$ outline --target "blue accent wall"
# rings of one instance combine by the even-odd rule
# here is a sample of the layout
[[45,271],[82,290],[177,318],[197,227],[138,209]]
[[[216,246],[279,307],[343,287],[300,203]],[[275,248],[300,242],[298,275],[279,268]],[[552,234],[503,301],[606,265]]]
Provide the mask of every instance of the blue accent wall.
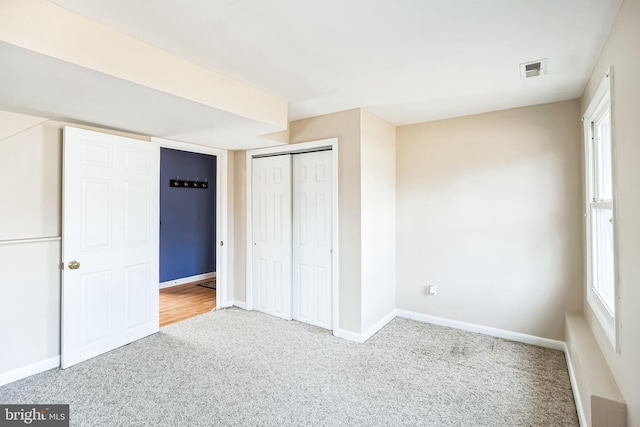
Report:
[[[216,156],[193,153],[165,148],[161,148],[160,187],[160,282],[168,281],[216,271],[215,247],[216,237]],[[178,178],[182,180],[208,180],[208,189],[182,188],[170,187],[169,180]]]

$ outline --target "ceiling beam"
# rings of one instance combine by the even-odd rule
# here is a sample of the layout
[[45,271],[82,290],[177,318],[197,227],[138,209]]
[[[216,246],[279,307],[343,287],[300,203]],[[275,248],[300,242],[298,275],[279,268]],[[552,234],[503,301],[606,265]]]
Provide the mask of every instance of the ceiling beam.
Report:
[[117,31],[76,14],[44,0],[0,0],[0,40],[10,44],[176,96],[286,130],[287,126],[288,105],[287,101],[178,57]]

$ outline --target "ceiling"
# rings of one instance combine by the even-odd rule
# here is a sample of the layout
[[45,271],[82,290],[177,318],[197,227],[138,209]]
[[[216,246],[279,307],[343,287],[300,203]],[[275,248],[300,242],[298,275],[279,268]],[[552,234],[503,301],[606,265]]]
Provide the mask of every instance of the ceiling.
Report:
[[[362,107],[396,125],[400,125],[576,98],[580,97],[622,0],[487,0],[481,1],[465,0],[180,0],[49,0],[53,3],[175,55],[289,101],[289,121],[358,107]],[[65,79],[71,94],[76,85],[107,88],[93,98],[93,103],[119,95],[146,105],[164,106],[161,116],[150,115],[146,123],[109,123],[111,127],[135,130],[154,135],[182,135],[182,139],[196,141],[199,128],[198,114],[211,115],[189,101],[172,99],[166,94],[146,93],[144,88],[78,67]],[[237,125],[221,131],[229,137],[240,134],[238,140],[269,131],[249,121],[237,120]],[[521,79],[519,63],[547,58],[547,75],[532,79]],[[70,118],[99,124],[104,112],[94,106],[91,117],[75,110],[64,114]],[[52,106],[41,105],[32,99],[31,108],[45,115]],[[2,44],[0,55],[11,53],[12,46]],[[223,114],[217,120],[223,124],[232,119]],[[32,57],[29,61],[54,61],[53,68],[56,60]],[[22,105],[18,93],[14,105]],[[104,108],[113,106],[115,102],[105,102]]]

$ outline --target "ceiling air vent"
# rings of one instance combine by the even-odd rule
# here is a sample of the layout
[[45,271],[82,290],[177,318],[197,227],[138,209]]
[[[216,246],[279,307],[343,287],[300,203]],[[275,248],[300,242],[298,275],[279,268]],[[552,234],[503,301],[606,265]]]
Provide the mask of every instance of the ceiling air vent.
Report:
[[543,58],[542,60],[538,60],[530,62],[520,64],[521,78],[525,79],[537,77],[542,76],[546,74],[546,66],[547,60]]

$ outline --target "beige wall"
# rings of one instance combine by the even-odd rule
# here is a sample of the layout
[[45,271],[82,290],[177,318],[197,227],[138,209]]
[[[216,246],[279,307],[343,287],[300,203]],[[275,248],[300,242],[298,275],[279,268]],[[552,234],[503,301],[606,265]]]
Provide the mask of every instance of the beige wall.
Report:
[[360,193],[361,189],[360,166],[360,109],[356,109],[312,118],[290,123],[290,143],[297,143],[338,137],[339,219],[339,309],[339,328],[358,333],[362,331],[361,314],[361,226],[361,206]]
[[234,153],[234,215],[234,251],[229,253],[234,259],[233,300],[246,304],[246,231],[247,227],[246,208],[246,151],[238,151]]
[[11,129],[15,133],[0,141],[0,192],[3,200],[0,212],[0,240],[48,237],[60,236],[61,218],[61,181],[62,125],[56,122],[46,122],[16,130],[12,127],[10,117],[15,117],[18,124],[25,116],[2,112],[4,119],[3,127]]
[[621,352],[617,354],[612,348],[589,307],[585,304],[585,314],[614,376],[628,405],[628,421],[630,426],[640,426],[640,310],[637,305],[640,300],[640,269],[638,265],[640,257],[640,194],[638,187],[640,180],[640,78],[638,72],[640,68],[640,0],[624,0],[610,34],[583,95],[581,106],[581,114],[585,111],[608,67],[613,66],[613,128],[616,166],[614,176],[617,193],[617,209],[616,213],[618,270],[620,305],[619,311]]
[[[0,384],[5,383],[4,376],[33,364],[45,363],[60,356],[60,241],[44,242],[0,245],[0,325],[0,342],[3,349],[0,353]],[[45,368],[56,367],[55,360]]]
[[4,325],[0,330],[0,341],[4,349],[0,354],[0,376],[14,370],[55,358],[59,355],[60,326],[60,242],[56,241],[6,244],[10,240],[55,237],[60,237],[61,221],[61,184],[62,124],[42,119],[0,111],[0,193],[2,197],[2,207],[0,211],[0,287],[0,324]]
[[[581,311],[582,263],[580,129],[578,102],[576,100],[399,127],[397,131],[397,302],[398,308],[454,320],[553,339],[562,340],[564,312]],[[425,287],[428,283],[438,286],[438,297],[425,296]]]
[[396,222],[396,160],[396,127],[364,110],[361,110],[361,231],[362,281],[361,285],[362,305],[362,331],[366,331],[396,309]]

